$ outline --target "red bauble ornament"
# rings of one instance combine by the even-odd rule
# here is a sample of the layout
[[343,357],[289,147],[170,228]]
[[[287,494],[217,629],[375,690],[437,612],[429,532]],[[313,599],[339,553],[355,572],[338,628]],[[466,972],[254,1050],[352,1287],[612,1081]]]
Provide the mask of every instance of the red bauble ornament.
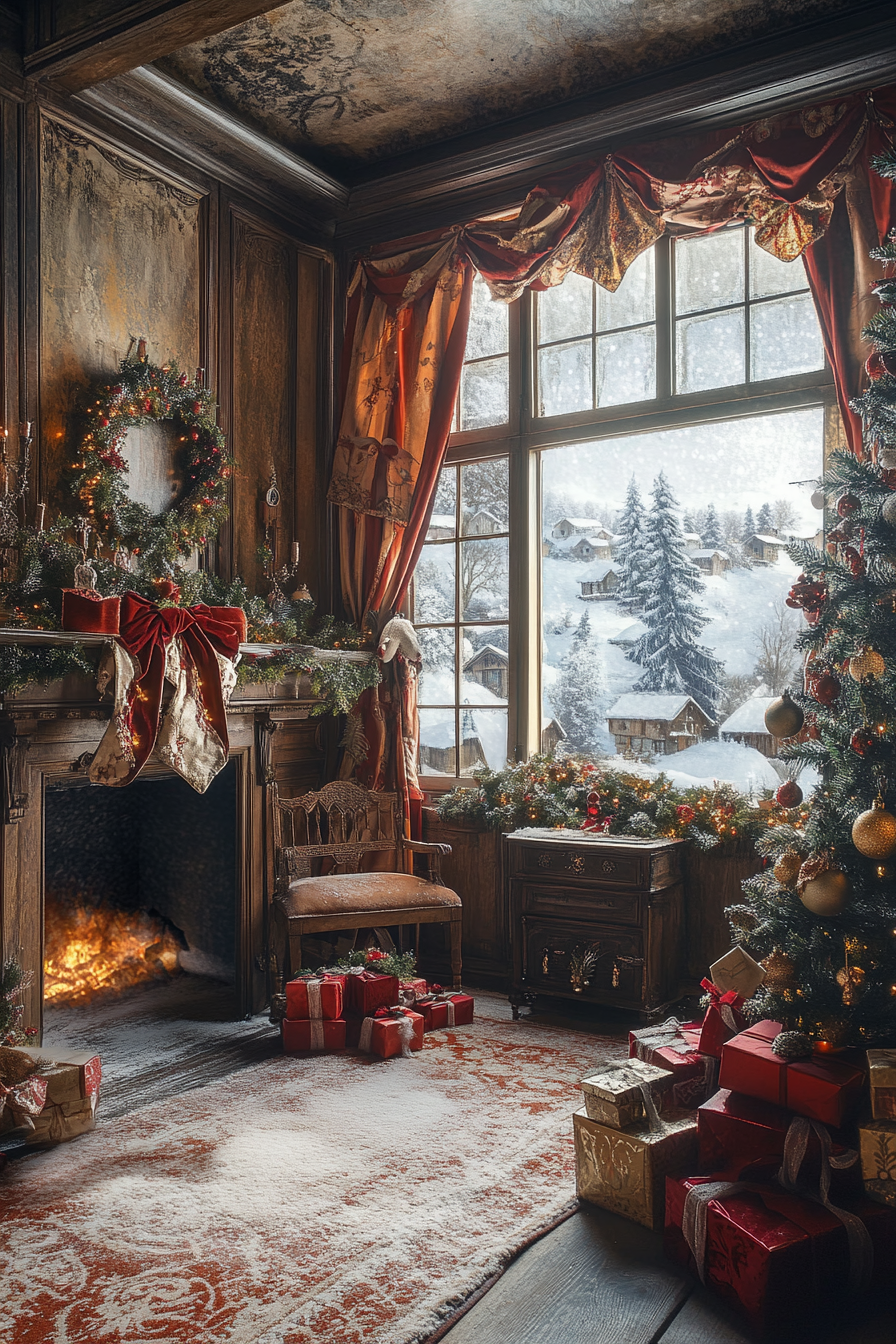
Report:
[[858,511],[861,506],[860,500],[850,493],[846,493],[838,499],[836,507],[838,515],[842,518],[847,518]]
[[179,598],[180,590],[178,586],[169,579],[156,579],[154,585],[161,598],[175,601]]
[[197,401],[193,403],[193,410],[194,414],[200,414],[202,409],[201,402]]
[[841,688],[839,680],[831,671],[827,670],[812,680],[811,692],[814,698],[821,704],[827,706],[833,705],[839,696]]
[[122,395],[123,389],[121,385],[117,385],[112,388],[112,397],[119,397]]
[[101,427],[107,427],[109,423],[108,418],[104,416],[100,416],[100,423]]
[[803,793],[799,786],[792,780],[786,780],[779,787],[775,795],[775,799],[779,806],[786,809],[790,809],[799,805],[803,800]]
[[180,374],[178,381],[180,386],[183,387],[187,386],[188,382],[188,376],[185,372]]
[[848,546],[843,549],[842,557],[844,561],[848,566],[855,577],[863,577],[867,571],[867,567],[865,559],[855,547]]
[[190,432],[190,437],[192,441],[198,441],[199,437],[198,431],[194,430]]
[[870,379],[875,380],[885,375],[896,376],[896,354],[889,352],[874,351],[869,357],[865,365],[865,369]]
[[852,735],[850,741],[850,746],[853,751],[861,757],[868,756],[874,752],[876,745],[876,739],[873,733],[866,728],[862,728],[855,731]]

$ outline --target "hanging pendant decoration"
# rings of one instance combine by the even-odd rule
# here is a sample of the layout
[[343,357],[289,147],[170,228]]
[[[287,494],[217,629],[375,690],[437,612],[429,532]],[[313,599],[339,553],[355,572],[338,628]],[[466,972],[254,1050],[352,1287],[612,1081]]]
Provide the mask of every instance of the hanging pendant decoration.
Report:
[[792,737],[801,731],[804,723],[804,715],[802,710],[792,699],[789,693],[786,689],[780,698],[773,701],[765,711],[764,720],[769,733],[775,738],[784,739]]
[[896,816],[887,810],[883,796],[879,794],[871,808],[861,813],[854,822],[852,828],[852,841],[858,851],[866,857],[878,860],[884,860],[896,853]]

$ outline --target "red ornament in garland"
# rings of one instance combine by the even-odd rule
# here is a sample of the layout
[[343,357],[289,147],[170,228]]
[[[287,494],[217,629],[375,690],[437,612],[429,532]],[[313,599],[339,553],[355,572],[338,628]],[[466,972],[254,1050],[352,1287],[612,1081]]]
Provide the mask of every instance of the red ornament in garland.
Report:
[[794,780],[786,780],[779,787],[775,795],[775,799],[779,806],[785,809],[791,809],[799,805],[803,800],[803,792]]
[[840,696],[841,686],[839,680],[830,670],[826,670],[811,679],[810,692],[819,703],[828,707],[832,706]]
[[866,372],[871,380],[875,381],[883,376],[896,376],[896,354],[890,352],[874,351],[868,358],[865,365]]
[[694,821],[696,817],[696,813],[693,808],[686,804],[681,804],[676,807],[676,813],[682,824],[687,825]]
[[860,500],[855,496],[847,492],[837,500],[836,509],[839,517],[844,518],[848,518],[859,510],[861,506]]
[[867,565],[865,559],[855,547],[848,546],[843,549],[842,557],[855,577],[863,577],[867,571]]
[[866,728],[855,730],[851,737],[850,742],[851,750],[861,757],[873,755],[877,744],[877,740],[874,734]]
[[186,387],[188,383],[188,376],[185,372],[180,374],[178,381],[180,387]]

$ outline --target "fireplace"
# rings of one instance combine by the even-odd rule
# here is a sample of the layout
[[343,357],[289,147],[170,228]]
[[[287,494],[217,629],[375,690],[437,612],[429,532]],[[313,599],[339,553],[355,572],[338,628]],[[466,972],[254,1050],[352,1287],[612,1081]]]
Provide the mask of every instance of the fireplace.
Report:
[[177,777],[151,776],[120,790],[87,785],[82,779],[57,779],[46,787],[44,831],[44,999],[55,1004],[82,1004],[96,998],[118,997],[130,990],[181,974],[200,975],[236,987],[238,962],[237,803],[235,763],[231,761],[202,796]]

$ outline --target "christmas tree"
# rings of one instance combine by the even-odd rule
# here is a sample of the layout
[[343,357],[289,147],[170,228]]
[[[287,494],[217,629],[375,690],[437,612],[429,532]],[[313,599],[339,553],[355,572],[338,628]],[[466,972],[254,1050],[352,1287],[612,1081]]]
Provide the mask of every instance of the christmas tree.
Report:
[[592,637],[589,615],[587,609],[583,613],[568,652],[563,662],[559,679],[551,695],[551,702],[558,719],[567,735],[567,743],[572,748],[583,751],[595,751],[601,744],[602,729],[605,725],[606,689],[601,662]]
[[756,530],[759,534],[768,535],[772,533],[774,529],[774,522],[770,504],[765,502],[760,509],[756,521]]
[[704,522],[702,532],[702,543],[704,548],[721,548],[724,543],[721,527],[715,507],[710,503],[705,512]]
[[677,502],[664,475],[660,473],[652,486],[653,505],[648,515],[645,529],[648,566],[642,584],[643,620],[647,628],[628,656],[646,670],[634,687],[634,691],[690,695],[713,718],[722,690],[723,667],[707,648],[696,642],[708,619],[694,598],[704,590],[699,572],[688,556],[677,510]]
[[[736,935],[764,964],[768,976],[752,1002],[755,1011],[830,1047],[896,1043],[896,825],[896,363],[896,279],[889,278],[874,287],[883,305],[863,335],[875,345],[866,367],[871,381],[870,389],[852,405],[863,421],[865,454],[862,461],[846,452],[834,454],[821,487],[836,518],[824,551],[803,543],[787,548],[803,571],[788,597],[788,606],[802,609],[808,624],[796,642],[806,656],[805,691],[772,705],[765,720],[775,736],[793,738],[781,755],[818,773],[819,782],[802,809],[799,788],[788,780],[777,792],[781,810],[769,816],[769,831],[759,846],[774,865],[744,885],[749,903],[728,911]],[[882,261],[896,262],[896,239],[871,255]],[[876,166],[888,176],[896,178],[896,150]]]
[[752,510],[749,506],[746,510],[741,537],[742,544],[746,546],[751,542],[757,530]]
[[625,502],[617,523],[617,529],[620,537],[615,558],[620,582],[613,595],[622,607],[633,610],[639,609],[643,601],[642,585],[648,564],[645,548],[646,542],[645,529],[646,515],[634,475],[632,475],[628,487]]

